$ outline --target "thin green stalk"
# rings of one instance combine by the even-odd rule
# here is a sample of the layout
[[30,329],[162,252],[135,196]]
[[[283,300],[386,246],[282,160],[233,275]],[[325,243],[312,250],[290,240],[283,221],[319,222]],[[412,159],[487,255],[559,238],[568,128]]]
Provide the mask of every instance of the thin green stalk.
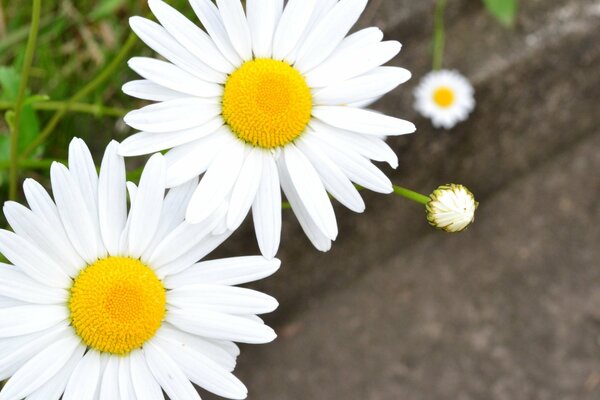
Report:
[[443,61],[445,46],[445,30],[444,21],[445,9],[447,4],[447,0],[437,0],[435,11],[434,22],[434,31],[433,54],[433,70],[437,70],[441,69],[443,65]]
[[39,146],[45,142],[68,111],[70,111],[74,103],[92,92],[103,83],[110,78],[116,69],[119,68],[137,41],[135,34],[131,33],[123,46],[119,52],[105,68],[92,80],[68,100],[63,108],[57,110],[42,132],[24,151],[22,157],[25,158],[30,156],[35,150]]
[[9,185],[9,199],[16,199],[17,195],[18,161],[19,156],[18,151],[20,128],[20,122],[22,110],[24,103],[32,64],[35,51],[38,34],[41,11],[41,0],[33,0],[31,26],[24,60],[20,78],[20,83],[14,111],[14,119],[11,125],[12,129],[10,147],[10,156]]
[[[126,114],[127,110],[113,107],[106,107],[102,105],[98,105],[83,103],[68,103],[64,101],[40,101],[32,104],[32,106],[35,110],[52,111],[57,111],[67,109],[71,112],[84,113],[92,114],[97,116],[120,117]],[[4,101],[0,101],[0,110],[13,109],[13,103]]]
[[[26,160],[19,160],[18,163],[19,168],[30,170],[45,170],[49,169],[53,162],[58,161],[66,164],[66,161],[55,160],[51,159],[28,159]],[[12,163],[8,160],[0,160],[0,170],[9,169]]]
[[402,196],[408,199],[424,205],[428,204],[431,200],[429,196],[426,196],[414,191],[396,185],[395,184],[393,188],[395,194]]

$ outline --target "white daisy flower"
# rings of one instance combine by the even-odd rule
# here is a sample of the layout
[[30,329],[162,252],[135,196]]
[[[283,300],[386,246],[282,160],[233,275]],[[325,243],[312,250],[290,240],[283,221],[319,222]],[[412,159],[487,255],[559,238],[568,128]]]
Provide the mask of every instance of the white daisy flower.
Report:
[[15,232],[0,230],[0,251],[14,265],[0,264],[0,381],[10,378],[0,393],[0,400],[56,400],[105,400],[163,400],[163,391],[173,400],[200,398],[193,384],[224,397],[234,399],[246,399],[247,389],[232,373],[240,350],[233,342],[264,343],[272,341],[277,335],[255,315],[273,311],[277,306],[276,300],[262,293],[232,286],[270,276],[279,268],[279,261],[256,257],[244,257],[195,263],[222,242],[230,233],[215,236],[210,233],[219,221],[219,215],[193,226],[184,222],[185,205],[195,187],[194,181],[165,193],[166,170],[163,156],[157,153],[147,163],[128,212],[124,161],[117,153],[118,143],[108,145],[98,177],[88,148],[81,139],[73,139],[69,151],[69,168],[55,162],[50,170],[54,201],[41,185],[31,179],[24,182],[24,190],[30,209],[12,201],[4,204],[4,214]]
[[451,184],[441,186],[431,194],[429,203],[426,206],[427,214],[427,218],[431,225],[435,227],[451,233],[460,232],[466,229],[474,220],[475,212],[478,206],[472,193],[462,185]]
[[424,77],[419,84],[414,93],[416,98],[415,107],[423,116],[432,120],[433,125],[437,128],[442,127],[446,129],[451,129],[458,123],[465,120],[475,107],[474,90],[471,84],[466,78],[456,71],[446,70],[432,71]]
[[202,222],[227,202],[227,228],[236,230],[251,209],[260,250],[268,258],[275,256],[279,246],[281,226],[281,186],[307,236],[319,250],[328,251],[339,232],[329,194],[354,211],[362,212],[366,206],[352,182],[376,192],[392,193],[392,183],[370,160],[385,161],[395,168],[398,163],[397,156],[385,142],[385,136],[406,134],[416,131],[412,123],[367,110],[363,108],[410,78],[410,73],[405,68],[381,67],[399,53],[401,46],[397,41],[382,41],[383,34],[378,28],[368,28],[346,36],[365,8],[368,0],[289,0],[284,9],[283,0],[246,0],[246,11],[239,0],[217,0],[217,6],[209,0],[189,0],[207,33],[161,0],[150,0],[149,5],[161,25],[139,17],[131,18],[130,24],[139,37],[168,61],[135,57],[128,64],[145,79],[127,83],[123,88],[125,93],[138,98],[159,102],[127,114],[125,122],[140,132],[122,142],[119,152],[125,156],[136,156],[166,149],[167,187],[174,187],[204,174],[185,215],[190,224]]

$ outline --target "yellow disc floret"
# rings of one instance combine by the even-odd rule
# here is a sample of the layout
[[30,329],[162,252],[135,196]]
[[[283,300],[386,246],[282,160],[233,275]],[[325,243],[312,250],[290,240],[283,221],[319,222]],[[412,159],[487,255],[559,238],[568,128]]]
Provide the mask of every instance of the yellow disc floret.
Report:
[[76,332],[88,346],[102,352],[124,355],[140,347],[153,336],[161,325],[166,311],[166,292],[161,282],[150,268],[138,260],[121,257],[109,257],[98,261],[84,269],[75,280],[71,290],[69,305],[71,316],[71,322]]
[[440,107],[447,108],[453,105],[455,100],[455,93],[451,88],[447,87],[440,87],[436,89],[433,95],[434,102]]
[[223,116],[225,121],[238,138],[247,143],[267,149],[284,146],[291,142],[303,133],[311,118],[312,106],[312,95],[306,82],[300,72],[285,62],[271,59],[257,59],[244,63],[241,67],[231,74],[226,83],[223,98]]

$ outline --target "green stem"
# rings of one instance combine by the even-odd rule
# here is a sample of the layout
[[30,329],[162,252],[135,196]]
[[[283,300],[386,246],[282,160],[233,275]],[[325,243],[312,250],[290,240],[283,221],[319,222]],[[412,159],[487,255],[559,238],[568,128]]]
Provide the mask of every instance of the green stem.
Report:
[[445,45],[445,32],[444,19],[445,9],[447,4],[447,0],[437,0],[435,12],[434,23],[434,31],[433,54],[433,70],[437,70],[441,69],[443,65],[443,61]]
[[431,200],[429,196],[426,196],[414,191],[395,185],[394,186],[394,193],[398,195],[402,196],[408,199],[424,205],[428,204]]
[[112,76],[116,69],[119,68],[137,41],[135,34],[131,33],[123,46],[119,52],[107,66],[91,81],[69,99],[63,107],[56,112],[36,140],[29,145],[24,151],[22,157],[25,158],[31,155],[36,148],[45,142],[45,141],[51,134],[67,112],[70,111],[74,103],[92,92],[103,83]]
[[[49,169],[53,162],[58,161],[66,164],[66,161],[57,160],[49,159],[27,159],[25,160],[18,160],[18,166],[23,169],[34,170],[45,170]],[[5,169],[10,168],[11,164],[10,160],[0,160],[0,171]]]
[[[65,109],[72,112],[85,113],[91,114],[98,116],[121,117],[126,114],[127,110],[119,108],[83,103],[68,103],[64,101],[42,101],[31,104],[35,110],[54,111],[59,111]],[[13,103],[4,101],[0,101],[0,110],[13,109]]]
[[25,56],[21,73],[19,89],[16,101],[15,100],[14,119],[12,126],[12,130],[10,146],[10,158],[9,183],[9,199],[16,199],[17,195],[18,161],[19,156],[18,151],[20,128],[20,122],[22,110],[24,103],[32,64],[35,51],[38,34],[41,11],[41,0],[33,0],[31,24],[31,27],[27,44]]

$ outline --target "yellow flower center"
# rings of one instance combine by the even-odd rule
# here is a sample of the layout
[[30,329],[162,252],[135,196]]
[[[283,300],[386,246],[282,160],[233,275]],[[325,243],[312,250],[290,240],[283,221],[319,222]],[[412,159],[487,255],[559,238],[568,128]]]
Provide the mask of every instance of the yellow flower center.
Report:
[[303,133],[311,118],[312,106],[312,94],[303,76],[294,68],[285,62],[271,59],[257,59],[244,63],[241,67],[231,74],[226,83],[223,98],[223,116],[225,121],[238,138],[250,144],[268,149],[284,146],[291,142]]
[[88,346],[102,352],[124,355],[140,347],[153,336],[161,325],[166,311],[166,292],[161,282],[150,268],[138,260],[122,257],[109,257],[98,261],[84,269],[75,280],[71,290],[69,305],[71,316],[71,322],[76,332]]
[[439,87],[434,93],[433,97],[436,104],[440,107],[445,108],[449,107],[454,104],[455,98],[455,94],[453,90],[447,87]]

